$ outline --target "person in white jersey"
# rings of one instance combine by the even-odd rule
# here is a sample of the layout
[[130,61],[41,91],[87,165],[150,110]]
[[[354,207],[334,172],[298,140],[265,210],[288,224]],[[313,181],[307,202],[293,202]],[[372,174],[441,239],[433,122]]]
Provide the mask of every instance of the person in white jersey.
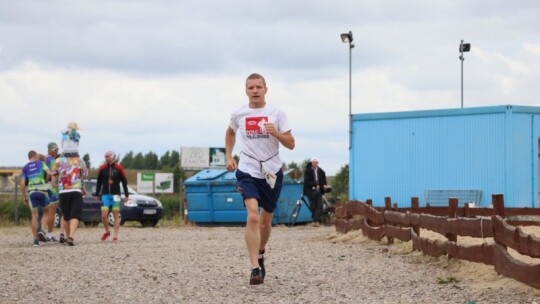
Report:
[[[289,149],[294,149],[295,143],[285,112],[279,107],[266,102],[265,97],[268,89],[264,77],[258,74],[252,74],[246,78],[246,93],[250,102],[232,112],[230,122],[225,137],[227,170],[231,172],[236,170],[237,188],[242,195],[247,212],[247,219],[245,233],[245,238],[251,266],[250,285],[263,284],[266,271],[264,266],[265,254],[265,249],[271,233],[273,214],[281,191],[283,178],[282,163],[278,154],[280,144]],[[239,133],[242,141],[242,149],[238,165],[232,155],[237,133]]]

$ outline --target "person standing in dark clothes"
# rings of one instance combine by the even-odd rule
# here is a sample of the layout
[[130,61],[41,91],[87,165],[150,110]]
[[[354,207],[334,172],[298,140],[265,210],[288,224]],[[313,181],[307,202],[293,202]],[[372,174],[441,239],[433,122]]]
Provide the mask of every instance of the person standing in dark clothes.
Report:
[[303,191],[304,195],[308,196],[310,203],[310,208],[312,212],[312,219],[316,222],[320,222],[323,209],[322,196],[324,193],[327,182],[326,175],[324,170],[318,166],[320,160],[316,157],[312,157],[310,163],[308,163],[304,172],[304,182]]
[[115,161],[116,156],[114,152],[109,151],[105,153],[105,163],[99,168],[96,186],[96,191],[94,195],[99,202],[100,199],[102,203],[101,212],[102,222],[106,232],[102,235],[101,240],[104,241],[110,236],[110,232],[107,217],[110,210],[112,209],[114,220],[114,229],[113,242],[117,242],[120,223],[119,215],[120,209],[121,199],[120,182],[122,184],[126,202],[129,196],[127,185],[127,177],[124,168]]

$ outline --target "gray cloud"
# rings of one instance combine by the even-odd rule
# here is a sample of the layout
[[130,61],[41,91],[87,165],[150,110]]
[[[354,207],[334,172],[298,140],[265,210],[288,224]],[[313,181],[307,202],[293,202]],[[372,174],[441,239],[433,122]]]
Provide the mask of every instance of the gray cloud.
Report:
[[0,114],[0,140],[17,149],[0,153],[0,165],[24,163],[26,150],[45,146],[72,119],[85,125],[83,148],[94,158],[101,159],[102,152],[110,148],[122,154],[130,150],[144,152],[151,150],[159,153],[185,145],[222,146],[224,129],[231,109],[245,101],[242,84],[246,74],[256,71],[267,76],[270,100],[286,108],[298,137],[297,150],[283,153],[286,161],[301,161],[321,149],[321,142],[327,143],[317,155],[331,166],[327,171],[334,172],[348,160],[348,46],[340,41],[339,34],[352,30],[355,38],[353,53],[353,112],[360,113],[458,107],[460,95],[460,66],[458,44],[462,38],[474,47],[465,57],[465,105],[473,106],[515,103],[538,106],[536,87],[540,79],[540,4],[535,1],[411,1],[257,1],[28,1],[0,1],[0,106],[4,109]]

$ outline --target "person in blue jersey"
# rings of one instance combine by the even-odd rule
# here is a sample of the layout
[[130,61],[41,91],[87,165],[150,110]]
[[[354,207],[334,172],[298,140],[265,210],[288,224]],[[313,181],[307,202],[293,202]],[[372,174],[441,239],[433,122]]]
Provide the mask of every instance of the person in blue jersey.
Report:
[[51,176],[51,172],[45,163],[38,158],[38,153],[32,150],[27,153],[29,161],[23,168],[21,174],[21,190],[25,204],[30,206],[31,212],[31,227],[33,238],[33,246],[36,247],[40,245],[38,234],[38,208],[42,208],[44,221],[47,223],[49,211],[49,203],[48,188],[46,180]]

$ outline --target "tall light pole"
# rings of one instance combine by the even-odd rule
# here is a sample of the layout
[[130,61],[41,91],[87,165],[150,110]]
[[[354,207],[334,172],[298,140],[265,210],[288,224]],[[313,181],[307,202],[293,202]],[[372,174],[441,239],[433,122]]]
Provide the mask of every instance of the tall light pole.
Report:
[[459,50],[461,54],[459,58],[461,61],[461,108],[463,108],[463,61],[465,60],[463,56],[464,51],[465,52],[469,52],[471,47],[470,43],[463,43],[463,41],[462,39],[459,48]]
[[351,149],[352,141],[352,49],[354,48],[352,31],[347,32],[349,33],[342,33],[340,36],[343,43],[348,43],[349,45],[349,150]]

